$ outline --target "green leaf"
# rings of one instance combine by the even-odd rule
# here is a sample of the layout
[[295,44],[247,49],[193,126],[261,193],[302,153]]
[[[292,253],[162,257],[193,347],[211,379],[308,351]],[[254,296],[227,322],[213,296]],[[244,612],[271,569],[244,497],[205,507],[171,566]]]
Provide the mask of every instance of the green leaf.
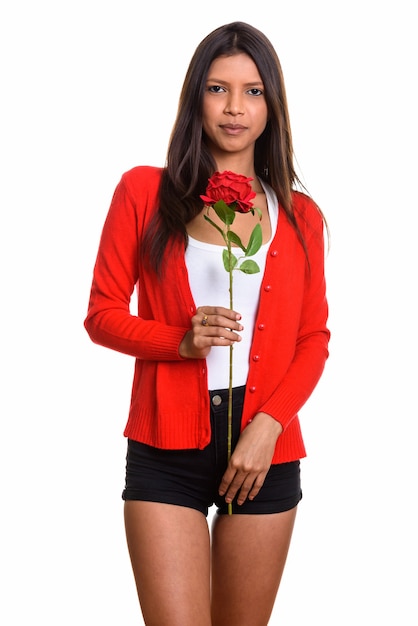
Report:
[[254,228],[251,234],[250,238],[246,252],[246,256],[253,256],[260,248],[262,244],[262,233],[261,226],[258,222]]
[[220,200],[214,204],[213,207],[216,213],[223,223],[228,226],[232,224],[234,220],[236,215],[235,211],[228,206],[223,200]]
[[228,250],[224,249],[222,253],[223,257],[223,261],[224,267],[227,272],[231,272],[234,269],[237,264],[238,260],[233,254],[229,255]]
[[261,209],[257,207],[253,207],[253,211],[252,212],[254,216],[254,211],[256,211],[258,215],[260,220],[262,219],[262,213]]
[[260,272],[260,269],[256,262],[252,260],[246,260],[241,263],[241,264],[237,269],[245,273],[246,274],[254,274]]
[[246,254],[246,250],[247,251],[240,238],[237,234],[232,231],[228,231],[227,234],[227,239],[241,248]]
[[227,241],[226,238],[224,231],[214,222],[206,215],[204,214],[203,218],[211,224],[211,225],[215,227],[222,236],[225,242]]

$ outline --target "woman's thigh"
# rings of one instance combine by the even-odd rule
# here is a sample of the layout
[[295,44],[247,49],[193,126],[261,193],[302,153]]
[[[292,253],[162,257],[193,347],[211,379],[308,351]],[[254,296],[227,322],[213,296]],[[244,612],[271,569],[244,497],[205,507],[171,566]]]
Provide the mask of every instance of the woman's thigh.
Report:
[[215,516],[212,529],[212,626],[267,626],[274,604],[284,568],[292,535],[296,513],[296,506],[292,509],[281,513],[261,515],[249,515]]
[[125,505],[125,523],[127,542],[145,624],[151,626],[210,626],[210,547],[209,530],[205,516],[200,512],[192,508],[155,502],[127,501]]

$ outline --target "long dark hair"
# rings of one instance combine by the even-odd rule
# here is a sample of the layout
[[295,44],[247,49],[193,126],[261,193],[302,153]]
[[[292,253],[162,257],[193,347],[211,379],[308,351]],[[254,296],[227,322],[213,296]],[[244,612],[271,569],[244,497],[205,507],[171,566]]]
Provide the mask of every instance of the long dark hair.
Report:
[[163,171],[159,199],[159,208],[148,228],[143,243],[144,258],[148,257],[150,264],[158,273],[161,269],[163,254],[170,240],[179,236],[187,244],[186,224],[201,211],[203,204],[199,196],[205,191],[208,179],[216,169],[216,164],[207,146],[202,128],[203,100],[207,76],[211,63],[218,57],[244,53],[251,57],[257,67],[263,83],[268,112],[268,121],[265,129],[255,144],[255,169],[257,176],[267,182],[275,192],[281,207],[300,236],[292,205],[292,190],[297,186],[303,187],[295,171],[291,130],[283,75],[279,59],[271,43],[263,33],[251,25],[241,22],[234,22],[215,29],[200,42],[190,62],[181,91],[176,120],[171,134],[167,155],[166,166]]

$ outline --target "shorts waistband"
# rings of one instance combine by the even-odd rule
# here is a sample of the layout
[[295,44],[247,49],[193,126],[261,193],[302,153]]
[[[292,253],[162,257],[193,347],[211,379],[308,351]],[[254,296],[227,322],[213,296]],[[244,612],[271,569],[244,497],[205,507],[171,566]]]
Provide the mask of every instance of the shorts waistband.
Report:
[[[209,390],[209,394],[212,405],[218,406],[223,403],[228,401],[229,395],[229,388],[225,389]],[[233,400],[243,400],[245,392],[246,386],[245,385],[241,386],[235,387],[232,390],[232,394]]]

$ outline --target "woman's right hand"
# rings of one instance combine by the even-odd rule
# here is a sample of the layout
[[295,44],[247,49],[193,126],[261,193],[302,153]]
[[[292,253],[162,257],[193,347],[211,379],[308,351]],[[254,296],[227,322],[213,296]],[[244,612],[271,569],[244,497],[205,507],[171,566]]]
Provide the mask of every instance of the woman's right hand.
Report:
[[243,326],[239,322],[241,315],[235,311],[222,307],[202,306],[197,309],[195,315],[191,318],[192,325],[192,329],[186,333],[179,347],[179,353],[184,358],[206,358],[213,346],[229,346],[237,342],[241,341],[241,336],[237,333],[243,330]]

